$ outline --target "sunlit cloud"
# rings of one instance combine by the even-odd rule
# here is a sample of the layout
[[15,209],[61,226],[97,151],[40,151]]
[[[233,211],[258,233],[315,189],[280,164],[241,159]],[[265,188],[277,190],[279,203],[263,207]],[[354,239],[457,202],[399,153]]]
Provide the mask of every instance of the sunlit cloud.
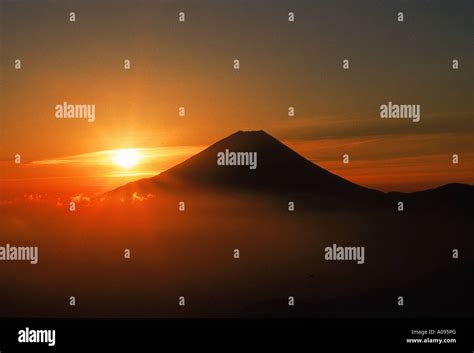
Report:
[[98,192],[102,193],[132,181],[147,177],[152,177],[182,162],[205,148],[201,146],[179,146],[144,148],[132,148],[138,157],[131,165],[129,160],[121,160],[117,163],[117,151],[129,150],[128,146],[119,146],[120,148],[85,153],[73,155],[54,156],[50,158],[37,159],[32,161],[26,161],[17,165],[12,160],[0,162],[0,180],[4,183],[8,183],[7,192],[12,195],[14,190],[33,192],[44,191],[74,195],[81,193]]
[[90,197],[83,194],[79,194],[74,196],[70,199],[75,202],[90,202],[91,198]]
[[[90,166],[99,165],[108,166],[112,165],[116,156],[117,150],[107,150],[74,155],[55,158],[38,160],[30,162],[31,165],[77,165]],[[200,146],[174,146],[172,147],[140,148],[135,148],[132,150],[139,154],[141,163],[151,163],[155,161],[161,161],[172,158],[184,156],[190,156],[205,148]]]
[[412,135],[455,134],[473,134],[472,122],[473,111],[452,112],[442,114],[436,113],[424,114],[421,123],[422,128],[409,124],[402,119],[392,121],[388,123],[379,117],[376,110],[372,115],[362,115],[358,114],[348,115],[314,116],[305,116],[297,118],[290,124],[283,120],[273,123],[269,126],[269,130],[275,134],[281,139],[286,140],[300,140],[315,141],[323,139],[334,139],[357,138],[367,137],[374,138],[383,138],[388,135]]
[[111,173],[106,175],[106,177],[114,177],[118,178],[127,177],[134,177],[139,176],[144,177],[149,176],[153,176],[161,173],[164,170],[155,170],[157,171],[147,172],[142,172],[144,171],[138,172],[117,172]]
[[137,202],[147,201],[149,199],[154,197],[154,195],[150,193],[144,194],[146,195],[141,195],[137,192],[134,192],[132,195],[132,201],[139,201]]

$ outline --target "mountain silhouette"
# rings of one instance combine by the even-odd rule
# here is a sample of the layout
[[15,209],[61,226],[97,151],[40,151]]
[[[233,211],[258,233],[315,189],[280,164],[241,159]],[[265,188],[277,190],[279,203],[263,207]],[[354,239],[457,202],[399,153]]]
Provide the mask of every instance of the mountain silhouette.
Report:
[[[408,194],[395,192],[387,194],[355,184],[320,167],[302,156],[261,129],[260,131],[239,131],[213,144],[201,152],[156,176],[129,183],[105,194],[106,198],[119,196],[127,198],[135,192],[141,194],[166,192],[177,193],[202,192],[206,193],[224,191],[242,193],[262,193],[285,197],[290,196],[299,197],[301,201],[311,201],[320,205],[349,204],[357,204],[361,206],[392,206],[395,201],[402,199],[408,199],[421,206],[434,203],[439,198],[444,202],[455,204],[459,199],[472,197],[474,186],[459,184],[451,184],[435,189]],[[248,165],[230,166],[217,165],[218,154],[227,151],[232,152],[257,152],[257,168],[251,169]]]
[[[147,192],[152,193],[161,190],[179,190],[207,191],[211,190],[246,192],[268,192],[279,195],[290,194],[317,195],[321,196],[342,197],[373,197],[383,193],[365,188],[342,178],[318,166],[297,153],[264,131],[239,131],[213,144],[204,150],[181,163],[151,178],[147,178],[136,181],[109,192],[108,196],[119,193]],[[257,152],[257,167],[253,169],[246,165],[233,166],[217,164],[218,153],[227,151],[232,152]]]
[[[292,192],[296,191],[324,193],[336,193],[363,192],[368,190],[331,173],[306,159],[264,131],[239,131],[221,140],[182,163],[160,174],[157,178],[171,178],[194,185],[230,188]],[[217,154],[226,150],[240,152],[257,152],[258,167],[253,170],[246,166],[217,166]]]

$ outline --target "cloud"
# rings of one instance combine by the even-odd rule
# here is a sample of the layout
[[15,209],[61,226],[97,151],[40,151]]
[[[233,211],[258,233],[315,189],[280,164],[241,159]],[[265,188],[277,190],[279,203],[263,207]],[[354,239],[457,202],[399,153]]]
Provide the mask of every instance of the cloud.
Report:
[[83,194],[79,194],[71,197],[72,201],[77,202],[90,202],[91,198]]
[[138,192],[134,192],[132,195],[132,201],[138,201],[140,202],[145,201],[149,199],[154,197],[154,195],[150,193],[144,195],[140,195]]
[[380,137],[388,135],[421,135],[441,133],[474,134],[474,124],[472,121],[473,112],[456,112],[445,114],[422,114],[420,122],[416,123],[406,119],[380,119],[379,116],[357,116],[305,117],[301,118],[295,117],[291,123],[286,120],[280,122],[272,125],[268,129],[282,139],[287,140],[311,140],[341,138],[366,137]]
[[[100,151],[74,155],[55,158],[38,160],[30,162],[31,165],[87,165],[91,166],[98,165],[104,165],[108,166],[112,164],[114,155],[116,150],[106,150],[104,151]],[[146,163],[156,160],[160,160],[183,156],[190,156],[204,148],[200,146],[174,146],[170,147],[142,148],[132,149],[140,155],[142,161]]]

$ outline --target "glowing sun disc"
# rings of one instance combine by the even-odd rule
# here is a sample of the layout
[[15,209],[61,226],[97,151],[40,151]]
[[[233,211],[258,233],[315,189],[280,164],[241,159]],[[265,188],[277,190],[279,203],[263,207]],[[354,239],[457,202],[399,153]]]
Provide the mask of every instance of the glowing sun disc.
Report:
[[139,154],[135,150],[131,149],[120,149],[122,150],[117,150],[114,152],[113,161],[115,164],[124,168],[128,169],[134,166],[139,162],[140,158]]

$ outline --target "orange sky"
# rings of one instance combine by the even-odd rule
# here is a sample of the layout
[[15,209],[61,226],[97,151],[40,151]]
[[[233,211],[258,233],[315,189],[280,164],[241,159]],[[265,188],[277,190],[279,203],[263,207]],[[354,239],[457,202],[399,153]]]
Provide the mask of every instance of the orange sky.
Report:
[[[383,190],[414,191],[453,182],[474,183],[474,130],[469,36],[465,34],[469,21],[462,6],[446,8],[450,16],[442,17],[427,4],[405,4],[413,20],[401,25],[393,21],[394,5],[346,4],[350,9],[343,11],[335,4],[296,4],[297,21],[289,26],[286,20],[287,4],[277,0],[270,10],[261,4],[238,3],[225,6],[216,1],[186,4],[187,23],[177,23],[178,6],[164,2],[117,2],[112,6],[95,2],[49,3],[47,7],[32,1],[2,3],[0,154],[2,189],[16,192],[61,189],[104,191],[131,180],[156,174],[237,130],[265,130],[317,164],[362,185]],[[421,122],[379,119],[379,106],[389,101],[421,105]],[[96,122],[56,119],[54,106],[66,102],[73,104],[96,104]],[[145,157],[133,170],[124,171],[112,163],[109,150],[137,147]],[[450,67],[452,57],[460,58],[461,66],[457,72]],[[351,70],[341,70],[342,58],[351,59]],[[77,12],[77,23],[67,22],[71,9]],[[236,57],[242,62],[239,72],[231,67]],[[287,117],[288,106],[295,106],[297,116]],[[15,165],[12,160],[18,152],[22,157],[22,165]],[[459,165],[453,165],[450,158],[456,152],[460,157]],[[124,58],[131,59],[131,70],[123,70]],[[178,106],[186,107],[186,117],[178,117]],[[22,70],[14,70],[14,61],[22,59]],[[342,164],[343,153],[350,154],[350,164]],[[62,163],[48,163],[59,158]]]

